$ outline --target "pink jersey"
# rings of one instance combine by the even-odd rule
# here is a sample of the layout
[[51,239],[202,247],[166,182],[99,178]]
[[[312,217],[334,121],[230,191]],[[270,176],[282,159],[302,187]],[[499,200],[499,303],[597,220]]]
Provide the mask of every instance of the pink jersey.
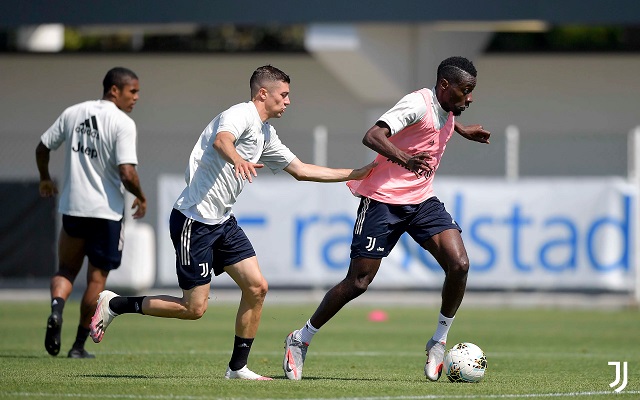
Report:
[[454,130],[454,117],[451,112],[445,124],[440,130],[435,129],[432,110],[432,96],[429,90],[423,89],[419,91],[427,105],[427,112],[419,121],[404,128],[388,139],[401,150],[411,155],[422,152],[426,152],[432,157],[428,164],[433,168],[432,173],[419,176],[404,167],[393,162],[381,155],[377,156],[375,160],[378,164],[365,179],[348,181],[347,185],[354,195],[367,197],[382,202],[390,204],[418,204],[433,196],[433,189],[432,184],[435,173],[439,165],[448,141],[451,137]]

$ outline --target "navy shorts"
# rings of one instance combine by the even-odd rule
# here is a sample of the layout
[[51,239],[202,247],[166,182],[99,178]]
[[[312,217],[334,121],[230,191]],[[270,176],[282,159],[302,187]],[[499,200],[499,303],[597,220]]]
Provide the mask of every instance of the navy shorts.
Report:
[[232,216],[222,224],[214,225],[205,224],[188,218],[178,210],[173,209],[170,218],[170,234],[176,253],[176,270],[180,288],[187,290],[210,283],[212,273],[217,276],[223,273],[225,267],[256,255],[252,245],[245,233],[238,225],[236,219]]
[[96,218],[71,216],[63,214],[62,218],[63,228],[68,235],[75,238],[81,238],[85,240],[84,250],[91,265],[97,268],[107,271],[117,269],[121,264],[124,235],[123,223],[122,219],[118,221]]
[[461,229],[446,210],[443,203],[439,201],[436,197],[432,197],[417,205],[396,205],[383,203],[366,197],[361,199],[356,222],[354,228],[350,255],[351,259],[360,257],[378,259],[386,257],[394,247],[403,233],[408,233],[418,244],[422,245],[433,236],[449,229],[456,229],[461,232]]

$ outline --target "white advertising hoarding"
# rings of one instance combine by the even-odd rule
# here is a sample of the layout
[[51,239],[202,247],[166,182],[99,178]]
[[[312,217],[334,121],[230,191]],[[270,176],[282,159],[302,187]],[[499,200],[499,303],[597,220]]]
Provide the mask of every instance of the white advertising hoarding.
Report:
[[[638,220],[634,206],[637,189],[621,178],[525,179],[511,183],[501,179],[471,178],[439,178],[435,185],[436,194],[461,227],[471,266],[467,287],[478,289],[562,289],[631,291],[634,286],[634,225]],[[335,284],[345,276],[349,263],[349,247],[359,200],[351,195],[344,183],[325,184],[297,181],[285,174],[270,178],[263,174],[246,187],[233,210],[236,217],[255,247],[262,271],[272,287],[325,287]],[[444,274],[434,259],[407,235],[403,235],[397,246],[383,262],[372,288],[440,288]],[[158,268],[158,285],[176,286],[174,251],[169,237],[168,220],[173,203],[184,187],[183,176],[167,175],[159,178]],[[233,282],[225,274],[214,278],[213,287],[232,286]]]

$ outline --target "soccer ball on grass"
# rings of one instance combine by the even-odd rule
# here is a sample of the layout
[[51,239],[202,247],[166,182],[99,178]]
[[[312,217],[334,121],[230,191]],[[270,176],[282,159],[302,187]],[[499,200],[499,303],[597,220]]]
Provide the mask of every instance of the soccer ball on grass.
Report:
[[486,356],[482,350],[475,344],[467,342],[463,342],[455,345],[445,353],[443,364],[443,371],[450,381],[456,383],[466,382],[473,383],[481,381],[484,377],[487,366],[487,361]]

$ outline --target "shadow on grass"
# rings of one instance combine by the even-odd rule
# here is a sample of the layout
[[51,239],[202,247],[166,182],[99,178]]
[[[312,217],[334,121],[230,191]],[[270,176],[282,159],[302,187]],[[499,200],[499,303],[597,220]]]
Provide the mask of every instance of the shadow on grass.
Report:
[[[167,377],[158,376],[140,375],[106,374],[84,374],[82,375],[78,375],[78,377],[91,378],[110,378],[141,379],[164,379]],[[380,381],[380,379],[366,378],[350,378],[340,377],[342,378],[334,377],[312,377],[304,377],[304,381]],[[287,380],[287,378],[278,376],[279,377],[272,377],[272,379],[277,380]]]
[[[302,380],[305,381],[309,380],[322,381],[374,381],[379,382],[385,379],[373,378],[362,378],[350,377],[352,378],[346,377],[324,377],[304,376]],[[285,377],[279,376],[277,377],[271,377],[275,380],[289,380]],[[389,381],[393,381],[390,378]]]
[[162,379],[166,377],[151,376],[145,375],[113,374],[85,374],[83,375],[78,375],[79,377],[92,378],[115,378],[136,379]]
[[29,359],[48,358],[54,358],[46,354],[38,355],[34,355],[14,354],[0,354],[0,359],[4,358],[11,359]]

